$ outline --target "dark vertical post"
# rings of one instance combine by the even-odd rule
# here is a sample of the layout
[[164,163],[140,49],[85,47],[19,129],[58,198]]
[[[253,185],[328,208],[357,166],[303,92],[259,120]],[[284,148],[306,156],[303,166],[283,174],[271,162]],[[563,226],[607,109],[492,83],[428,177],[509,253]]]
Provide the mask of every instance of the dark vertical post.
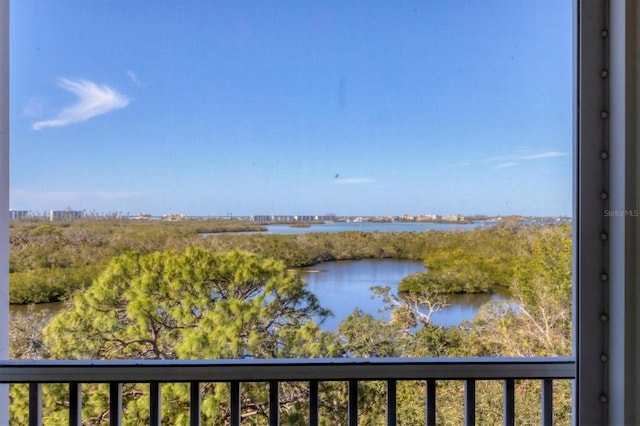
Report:
[[199,426],[201,421],[201,411],[200,386],[199,382],[195,381],[190,383],[190,426]]
[[161,400],[160,383],[156,382],[150,382],[150,392],[149,396],[150,400],[150,426],[161,426]]
[[464,422],[465,426],[474,426],[476,421],[476,404],[475,400],[476,392],[476,383],[474,379],[469,379],[465,381],[464,406]]
[[82,426],[82,401],[81,384],[76,382],[74,383],[69,383],[69,426]]
[[541,397],[542,423],[543,426],[552,426],[553,422],[553,381],[550,379],[544,379],[542,382],[542,393]]
[[269,424],[272,426],[279,426],[279,382],[275,380],[269,381]]
[[426,402],[426,422],[427,426],[436,426],[436,381],[432,379],[428,379],[426,385],[427,389]]
[[41,383],[29,383],[29,426],[42,426],[42,400]]
[[318,394],[318,380],[313,380],[309,382],[309,420],[310,426],[318,426],[319,420]]
[[353,379],[348,381],[348,426],[358,426],[358,381]]
[[397,423],[397,380],[391,379],[387,381],[387,426],[395,426]]
[[230,381],[230,402],[231,406],[230,408],[231,422],[231,426],[240,426],[241,420],[241,408],[240,385],[240,381]]
[[110,411],[109,422],[111,426],[120,426],[122,419],[122,383],[112,382],[110,384],[110,395],[109,399]]
[[504,379],[503,404],[503,422],[504,426],[513,426],[515,422],[515,402],[514,398],[515,392],[515,384],[514,379]]

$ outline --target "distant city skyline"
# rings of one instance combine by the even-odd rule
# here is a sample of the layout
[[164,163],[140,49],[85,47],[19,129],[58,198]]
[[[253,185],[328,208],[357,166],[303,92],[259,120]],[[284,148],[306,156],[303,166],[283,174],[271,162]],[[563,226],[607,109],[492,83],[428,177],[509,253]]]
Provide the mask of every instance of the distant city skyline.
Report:
[[[470,219],[475,220],[491,219],[507,217],[512,215],[489,215],[482,213],[463,215],[457,213],[437,214],[421,212],[407,213],[397,215],[393,214],[382,215],[358,214],[345,215],[330,213],[317,214],[313,213],[289,213],[267,214],[261,213],[245,215],[235,215],[231,213],[216,215],[197,215],[193,216],[179,211],[169,211],[158,214],[153,214],[145,212],[115,211],[99,212],[95,210],[77,210],[69,209],[57,210],[53,209],[44,211],[20,210],[10,209],[10,219],[14,220],[34,218],[50,218],[54,217],[79,219],[84,218],[122,217],[127,218],[147,218],[178,217],[184,219],[212,218],[217,219],[249,219],[257,221],[319,221],[342,220],[350,218],[359,218],[368,220],[377,219],[413,220],[421,221],[438,220],[452,221]],[[545,217],[554,218],[559,217],[566,218],[571,216],[563,215],[537,216],[533,215],[513,215],[523,217]]]
[[60,0],[55,2],[20,1],[11,3],[11,209],[32,211],[75,210],[204,216],[339,212],[343,215],[465,214],[545,216],[572,215],[572,3],[553,0],[393,2],[373,0],[367,3],[334,1],[231,2],[107,1]]

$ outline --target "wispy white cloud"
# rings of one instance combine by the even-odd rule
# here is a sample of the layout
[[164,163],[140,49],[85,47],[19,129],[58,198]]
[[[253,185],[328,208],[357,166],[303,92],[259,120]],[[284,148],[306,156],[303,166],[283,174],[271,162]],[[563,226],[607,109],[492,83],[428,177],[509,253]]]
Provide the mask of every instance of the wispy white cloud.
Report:
[[144,86],[144,83],[139,79],[134,71],[129,70],[128,72],[127,70],[127,74],[134,84],[139,87]]
[[524,161],[528,161],[548,159],[568,156],[569,154],[565,152],[553,151],[548,151],[537,153],[530,153],[531,149],[525,149],[520,147],[513,152],[509,154],[492,157],[478,160],[474,162],[460,162],[453,165],[458,166],[469,166],[473,164],[490,164],[496,169],[513,167]]
[[332,181],[336,184],[342,184],[340,185],[349,184],[363,184],[372,183],[376,181],[375,179],[362,177],[357,177],[359,178],[336,178]]
[[567,156],[568,154],[563,152],[551,151],[547,151],[549,152],[545,152],[537,154],[526,155],[522,156],[518,156],[517,159],[522,160],[533,160],[550,158],[561,157]]
[[504,162],[506,163],[501,163],[496,165],[495,168],[499,169],[502,168],[509,168],[518,165],[518,163],[516,162]]
[[563,157],[568,155],[568,153],[555,151],[547,151],[539,153],[533,154],[525,154],[521,151],[517,151],[509,154],[497,156],[489,158],[482,160],[482,162],[494,162],[517,161],[525,161],[543,159],[559,157]]
[[35,122],[32,126],[34,130],[38,130],[48,127],[59,127],[74,123],[85,121],[96,116],[104,114],[116,109],[125,108],[129,103],[129,99],[115,90],[105,85],[99,85],[93,82],[85,80],[78,80],[60,79],[59,86],[63,89],[75,94],[78,98],[77,103],[60,111],[56,116],[48,120]]

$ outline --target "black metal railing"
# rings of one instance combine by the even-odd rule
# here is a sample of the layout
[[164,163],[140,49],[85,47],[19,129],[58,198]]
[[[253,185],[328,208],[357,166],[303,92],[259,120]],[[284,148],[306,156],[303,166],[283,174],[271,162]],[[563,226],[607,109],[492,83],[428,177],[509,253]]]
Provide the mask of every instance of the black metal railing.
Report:
[[499,380],[503,382],[503,424],[511,425],[515,424],[515,380],[541,380],[541,419],[543,425],[551,425],[553,417],[553,380],[575,378],[575,361],[570,358],[402,358],[336,359],[202,360],[175,361],[135,360],[103,361],[0,361],[0,383],[29,384],[29,425],[42,425],[42,385],[49,383],[65,383],[69,385],[69,425],[81,425],[82,402],[81,383],[109,383],[110,425],[120,425],[122,418],[122,383],[144,383],[149,385],[150,425],[161,425],[161,383],[190,383],[190,417],[192,425],[200,425],[200,383],[223,382],[230,384],[230,421],[232,425],[240,425],[242,416],[241,397],[242,383],[265,382],[269,383],[269,424],[279,425],[279,384],[286,382],[308,382],[309,423],[316,426],[319,422],[318,383],[329,381],[344,381],[348,383],[348,425],[358,425],[358,383],[362,381],[386,381],[386,424],[395,425],[397,421],[396,387],[399,380],[426,380],[426,425],[436,425],[436,382],[443,380],[459,380],[464,382],[464,418],[467,425],[475,425],[476,401],[476,382],[483,380]]

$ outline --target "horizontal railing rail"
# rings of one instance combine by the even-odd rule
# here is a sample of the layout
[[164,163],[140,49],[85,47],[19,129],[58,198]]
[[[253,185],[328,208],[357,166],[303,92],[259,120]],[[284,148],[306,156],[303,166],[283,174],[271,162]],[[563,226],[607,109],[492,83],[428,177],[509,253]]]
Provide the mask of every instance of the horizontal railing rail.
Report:
[[319,420],[318,383],[328,381],[344,381],[348,383],[348,425],[358,425],[358,381],[386,381],[387,425],[397,424],[396,390],[398,380],[426,380],[426,425],[436,425],[436,382],[442,380],[464,380],[464,409],[465,425],[475,425],[475,396],[476,380],[503,380],[503,424],[515,425],[515,399],[514,392],[516,380],[541,380],[541,417],[543,425],[551,425],[553,418],[553,380],[575,379],[575,361],[571,358],[373,358],[361,359],[342,358],[337,359],[304,359],[178,360],[103,360],[59,361],[47,360],[27,361],[23,360],[0,361],[0,383],[29,384],[29,425],[42,425],[42,383],[65,383],[69,385],[69,425],[81,425],[82,400],[80,384],[85,383],[106,383],[110,384],[109,401],[109,420],[111,425],[120,425],[122,418],[122,383],[145,383],[150,385],[150,425],[161,424],[160,395],[160,383],[187,382],[191,385],[190,417],[192,425],[200,425],[200,384],[210,382],[227,382],[230,386],[230,425],[239,425],[242,419],[241,384],[248,382],[269,382],[269,425],[279,425],[279,384],[285,382],[307,382],[309,387],[309,424],[317,425]]
[[575,363],[572,358],[548,358],[337,358],[297,359],[248,359],[202,360],[41,360],[34,361],[24,360],[0,361],[0,383],[63,383],[68,382],[99,383],[114,381],[135,383],[156,381],[165,382],[185,382],[196,380],[205,382],[244,381],[251,382],[277,380],[281,381],[330,380],[377,380],[392,379],[403,380],[422,379],[451,380],[474,379],[573,379],[575,375]]

